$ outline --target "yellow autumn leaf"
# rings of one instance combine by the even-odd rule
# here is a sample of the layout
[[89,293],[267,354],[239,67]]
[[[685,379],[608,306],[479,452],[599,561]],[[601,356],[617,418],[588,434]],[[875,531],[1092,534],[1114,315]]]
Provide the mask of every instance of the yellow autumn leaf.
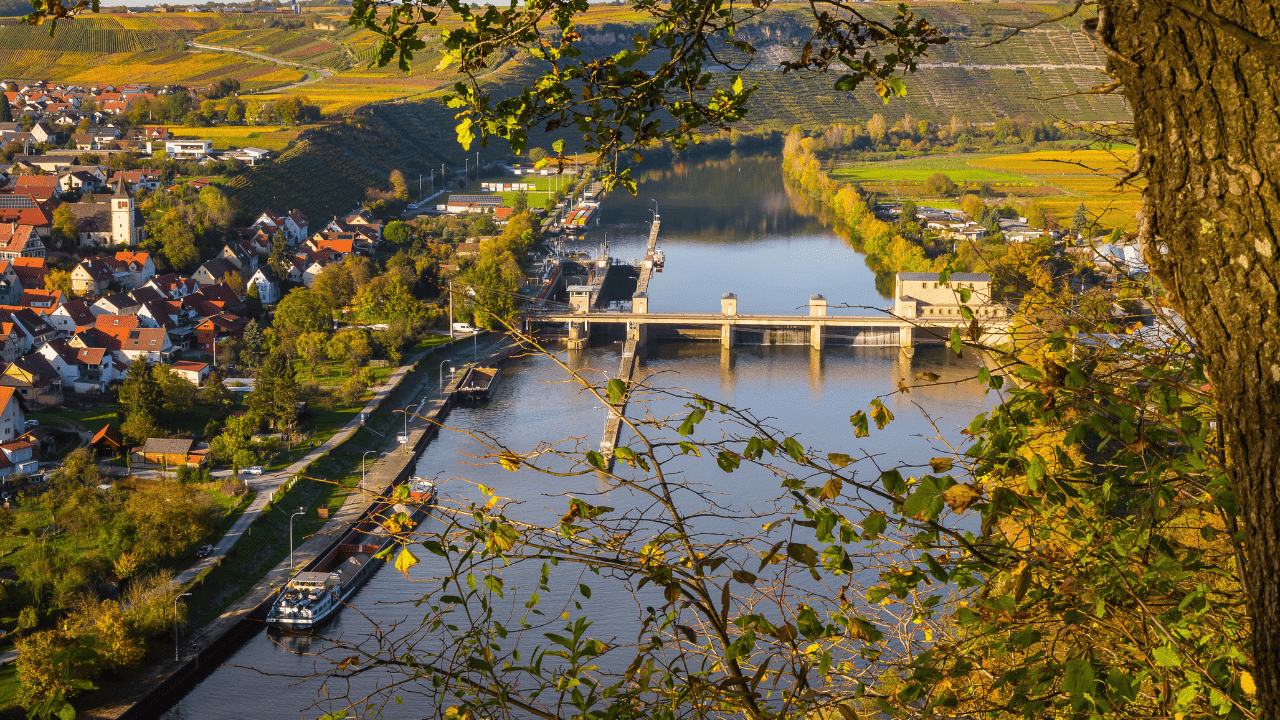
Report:
[[1246,671],[1241,673],[1241,689],[1247,694],[1251,696],[1256,696],[1256,685],[1251,673]]
[[399,571],[407,575],[409,569],[419,563],[419,560],[411,553],[407,547],[403,547],[401,552],[397,557],[395,563],[395,568]]
[[932,632],[929,628],[924,631],[925,641],[928,642],[932,642]]
[[486,496],[490,496],[494,494],[491,488],[485,485],[479,483],[478,487],[481,492]]
[[823,649],[821,645],[817,643],[814,643],[805,648],[805,653],[810,655],[820,653]]

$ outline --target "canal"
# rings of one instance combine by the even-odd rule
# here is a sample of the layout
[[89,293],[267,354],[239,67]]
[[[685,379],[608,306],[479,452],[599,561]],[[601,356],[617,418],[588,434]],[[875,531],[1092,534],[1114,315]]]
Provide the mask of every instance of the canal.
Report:
[[[637,197],[619,192],[605,201],[598,226],[574,245],[587,250],[607,240],[614,257],[641,257],[654,207],[662,218],[660,242],[667,264],[649,286],[653,311],[715,311],[723,292],[737,293],[741,313],[801,312],[811,293],[824,294],[832,305],[886,307],[892,304],[875,291],[875,275],[844,241],[792,207],[784,187],[778,158],[761,156],[683,164],[643,172]],[[958,358],[940,348],[918,348],[910,358],[891,348],[833,348],[817,354],[805,346],[745,346],[723,353],[717,343],[654,344],[647,358],[651,384],[697,394],[755,413],[817,451],[874,456],[879,466],[924,462],[943,451],[943,441],[960,444],[959,428],[992,404],[975,382],[962,382],[978,370],[973,356]],[[420,626],[426,610],[413,604],[428,587],[438,587],[436,557],[419,551],[423,562],[404,574],[384,565],[353,599],[353,605],[312,636],[279,636],[262,632],[244,644],[162,717],[172,720],[256,717],[315,717],[345,708],[344,696],[358,698],[393,680],[389,674],[371,673],[342,684],[309,675],[331,669],[331,642],[359,643],[379,627],[392,638],[432,640]],[[531,355],[507,365],[496,397],[486,405],[454,408],[447,421],[452,428],[493,436],[519,452],[558,440],[585,450],[598,444],[606,413],[598,401],[570,382],[552,358]],[[442,497],[479,497],[473,483],[482,483],[516,502],[508,514],[537,522],[565,512],[567,492],[621,509],[636,506],[639,500],[617,491],[590,495],[606,489],[591,474],[561,479],[524,470],[514,473],[477,463],[483,447],[466,432],[443,431],[422,455],[417,473],[446,480]],[[772,473],[746,466],[731,475],[693,458],[679,460],[672,468],[712,497],[722,512],[703,528],[718,532],[758,532],[761,521],[736,519],[771,510],[782,495]],[[597,579],[599,586],[583,610],[594,622],[593,637],[631,637],[644,600]],[[557,356],[596,382],[616,372],[621,344],[607,344]],[[854,438],[849,415],[883,396],[897,420],[869,438]],[[436,714],[428,689],[401,688],[406,703],[381,706],[385,718],[417,718]],[[629,416],[681,414],[683,400],[657,393],[629,408]],[[506,579],[510,597],[536,583],[536,568],[516,566]],[[937,373],[940,384],[916,388],[908,395],[890,395],[901,381],[911,384],[918,373]],[[568,609],[555,604],[561,596],[553,591],[543,602],[548,615]],[[428,518],[422,529],[438,527],[439,520]],[[715,434],[714,416],[703,430]]]

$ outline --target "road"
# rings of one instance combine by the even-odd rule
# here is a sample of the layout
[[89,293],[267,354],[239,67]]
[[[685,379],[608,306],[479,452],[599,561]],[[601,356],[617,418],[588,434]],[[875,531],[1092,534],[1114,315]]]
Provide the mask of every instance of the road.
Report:
[[217,52],[228,52],[241,54],[274,63],[289,66],[312,73],[304,80],[282,87],[273,89],[272,92],[280,92],[314,83],[333,75],[333,71],[314,66],[310,66],[291,62],[267,55],[232,47],[210,45],[201,43],[191,42],[192,46],[198,49]]

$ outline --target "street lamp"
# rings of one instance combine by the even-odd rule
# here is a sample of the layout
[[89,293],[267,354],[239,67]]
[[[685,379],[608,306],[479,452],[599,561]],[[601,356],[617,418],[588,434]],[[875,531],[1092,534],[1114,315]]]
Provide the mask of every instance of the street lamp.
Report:
[[653,201],[655,205],[654,212],[656,218],[658,215],[658,201],[655,199],[651,199],[652,203]]
[[372,452],[376,454],[377,450],[370,450],[365,452],[362,456],[362,476],[360,488],[363,491],[365,487],[365,481],[366,473],[365,460],[368,454]]
[[408,444],[409,439],[407,426],[409,417],[408,409],[413,405],[411,403],[404,408],[404,427],[403,442],[406,455],[408,452]]
[[193,593],[187,592],[179,595],[174,598],[175,622],[175,661],[179,661],[179,641],[178,610],[177,605],[180,598],[191,595]]
[[444,365],[448,362],[447,358],[441,362],[439,370],[440,378],[440,388],[443,393],[443,378],[444,380],[443,369]]
[[296,516],[305,514],[305,509],[300,507],[297,512],[293,513],[290,517],[290,575],[292,579],[294,572],[294,551],[293,520]]

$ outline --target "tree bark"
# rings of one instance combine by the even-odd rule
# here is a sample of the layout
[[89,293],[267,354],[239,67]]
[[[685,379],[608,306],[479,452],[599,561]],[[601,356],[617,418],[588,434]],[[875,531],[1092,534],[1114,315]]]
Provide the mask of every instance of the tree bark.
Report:
[[1277,0],[1101,0],[1096,35],[1109,54],[1108,70],[1122,85],[1134,113],[1134,134],[1138,142],[1137,167],[1147,179],[1139,235],[1147,259],[1198,342],[1220,405],[1233,482],[1243,520],[1248,568],[1240,568],[1252,621],[1253,672],[1263,719],[1280,719],[1280,303],[1280,4]]

